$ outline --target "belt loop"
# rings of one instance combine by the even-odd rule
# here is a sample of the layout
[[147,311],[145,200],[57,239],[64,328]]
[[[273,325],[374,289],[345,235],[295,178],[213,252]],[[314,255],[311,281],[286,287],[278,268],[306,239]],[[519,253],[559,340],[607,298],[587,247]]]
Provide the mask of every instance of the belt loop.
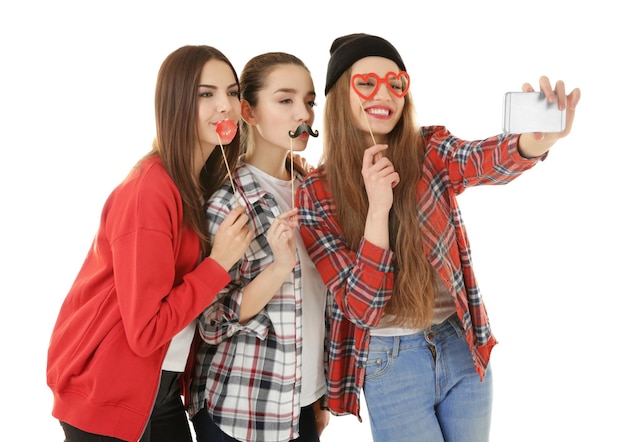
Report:
[[394,339],[393,343],[392,356],[394,359],[398,357],[400,349],[400,336],[394,336],[393,339]]
[[461,337],[465,335],[465,330],[463,324],[456,314],[452,314],[448,319],[448,321],[452,326],[455,330],[457,334],[457,336]]

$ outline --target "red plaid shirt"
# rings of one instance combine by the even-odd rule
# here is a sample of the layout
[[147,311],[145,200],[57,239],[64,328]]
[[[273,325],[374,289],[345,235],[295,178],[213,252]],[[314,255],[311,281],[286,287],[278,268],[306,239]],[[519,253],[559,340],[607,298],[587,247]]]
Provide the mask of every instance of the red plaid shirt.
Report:
[[[369,340],[369,329],[379,323],[385,306],[393,291],[394,275],[394,252],[380,248],[362,239],[357,251],[350,250],[345,243],[336,215],[335,204],[326,185],[326,174],[322,169],[309,175],[297,191],[301,235],[328,289],[326,365],[328,384],[328,406],[334,414],[355,414],[359,419],[359,396],[364,380]],[[457,313],[465,327],[468,344],[472,352],[477,372],[483,378],[493,346],[497,343],[491,331],[487,314],[472,268],[469,244],[456,197],[468,187],[485,184],[506,184],[544,158],[525,159],[518,152],[518,135],[501,135],[478,141],[465,141],[453,136],[442,125],[421,128],[426,142],[426,154],[423,167],[423,174],[418,184],[418,208],[425,252],[451,293],[455,295]]]

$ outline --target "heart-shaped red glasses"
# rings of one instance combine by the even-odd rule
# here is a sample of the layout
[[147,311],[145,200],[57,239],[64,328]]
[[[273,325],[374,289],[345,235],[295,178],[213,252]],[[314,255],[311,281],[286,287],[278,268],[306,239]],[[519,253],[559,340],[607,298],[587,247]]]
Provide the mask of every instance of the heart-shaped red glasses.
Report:
[[407,72],[401,71],[396,73],[392,72],[388,72],[383,79],[374,73],[360,74],[354,74],[351,79],[351,85],[354,91],[364,100],[371,100],[376,94],[380,88],[381,84],[385,84],[390,92],[396,97],[401,98],[405,96],[408,92],[410,84],[410,78]]

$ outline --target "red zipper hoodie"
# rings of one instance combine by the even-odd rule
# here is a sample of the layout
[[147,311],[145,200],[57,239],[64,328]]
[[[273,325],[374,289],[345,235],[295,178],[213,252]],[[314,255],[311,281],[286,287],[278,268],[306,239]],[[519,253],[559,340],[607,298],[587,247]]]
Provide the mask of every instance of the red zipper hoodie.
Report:
[[191,228],[183,226],[182,200],[176,186],[165,170],[159,157],[154,156],[142,161],[110,195],[103,208],[99,229],[80,271],[61,307],[52,335],[48,351],[47,382],[54,395],[53,416],[85,431],[135,442],[141,437],[151,412],[158,388],[162,363],[171,339],[199,315],[230,280],[227,271],[209,257],[199,264],[200,250],[199,238]]

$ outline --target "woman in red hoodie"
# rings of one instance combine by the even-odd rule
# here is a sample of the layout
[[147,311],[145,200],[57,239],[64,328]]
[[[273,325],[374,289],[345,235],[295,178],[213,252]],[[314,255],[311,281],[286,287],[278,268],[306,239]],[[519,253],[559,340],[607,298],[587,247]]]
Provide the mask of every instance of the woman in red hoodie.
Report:
[[252,238],[244,211],[238,207],[231,211],[210,245],[203,203],[225,181],[239,154],[239,136],[235,129],[231,134],[216,130],[222,120],[238,121],[241,112],[238,77],[229,60],[217,49],[207,46],[184,46],[171,53],[164,61],[158,74],[155,97],[156,137],[152,150],[136,164],[124,181],[113,190],[103,208],[99,229],[82,267],[61,308],[52,335],[48,353],[47,382],[54,395],[53,416],[60,421],[68,442],[109,441],[192,441],[189,426],[180,395],[179,380],[187,361],[198,315],[213,302],[216,295],[230,280],[228,271],[244,253]]

